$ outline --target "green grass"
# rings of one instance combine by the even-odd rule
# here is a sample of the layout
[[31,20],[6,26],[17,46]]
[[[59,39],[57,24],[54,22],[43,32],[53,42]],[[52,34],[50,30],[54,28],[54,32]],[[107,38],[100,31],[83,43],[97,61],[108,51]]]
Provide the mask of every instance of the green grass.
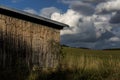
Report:
[[62,53],[63,57],[61,61],[61,65],[58,69],[57,71],[49,73],[50,74],[45,74],[44,77],[40,75],[36,74],[38,76],[37,80],[120,80],[120,50],[94,50],[82,49],[66,47],[63,47],[62,49]]
[[76,78],[72,80],[120,80],[120,50],[96,50],[82,49],[66,47],[63,47],[63,51],[64,57],[62,60],[61,65],[62,65],[62,69],[65,70],[67,69],[73,71],[74,77],[76,77]]
[[63,57],[62,57],[60,66],[56,71],[44,72],[37,70],[39,71],[30,71],[24,68],[18,69],[13,69],[11,72],[8,68],[8,70],[0,70],[1,71],[0,74],[0,80],[120,80],[120,50],[94,50],[84,49],[74,48],[66,47],[62,47],[62,53],[61,53]]

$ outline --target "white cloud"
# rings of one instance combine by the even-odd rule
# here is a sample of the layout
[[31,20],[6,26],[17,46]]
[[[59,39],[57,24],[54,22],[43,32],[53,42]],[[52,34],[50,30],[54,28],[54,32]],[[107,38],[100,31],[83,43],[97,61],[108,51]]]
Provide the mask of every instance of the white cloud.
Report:
[[[108,14],[102,15],[98,14],[94,14],[90,16],[86,16],[82,14],[81,14],[78,12],[71,9],[67,9],[69,10],[67,12],[62,14],[57,12],[56,12],[51,15],[51,19],[54,20],[67,24],[71,27],[67,28],[65,28],[65,29],[61,31],[61,43],[64,44],[71,46],[78,47],[86,47],[90,48],[101,49],[113,47],[112,43],[111,42],[112,38],[114,42],[115,42],[115,39],[113,39],[116,34],[115,35],[116,30],[112,31],[116,25],[110,24],[109,21],[111,17],[112,16]],[[114,47],[119,43],[113,43],[116,44]],[[110,46],[105,46],[108,45]]]
[[[61,14],[56,12],[51,15],[51,19],[54,20],[67,24],[72,28],[70,29],[68,29],[61,34],[67,33],[65,34],[70,33],[68,34],[76,32],[76,29],[78,25],[80,17],[83,17],[81,16],[80,15],[80,14],[74,11],[69,9],[65,14]],[[74,27],[74,28],[73,29],[73,27]],[[75,27],[76,27],[76,28],[75,29]]]
[[16,3],[21,1],[23,0],[11,0],[12,3]]
[[43,8],[40,12],[40,16],[41,16],[45,17],[50,18],[53,13],[56,12],[60,12],[60,10],[55,7],[46,7],[48,8]]
[[13,3],[15,3],[19,0],[12,0]]
[[120,0],[108,0],[107,2],[99,3],[101,4],[97,5],[96,10],[97,13],[105,12],[109,12],[113,11],[111,12],[115,11],[119,11],[120,9]]
[[[61,31],[61,41],[62,43],[70,46],[79,47],[85,47],[98,49],[113,48],[117,47],[116,48],[120,47],[120,43],[119,45],[120,39],[120,30],[119,26],[120,26],[119,22],[120,8],[120,0],[63,0],[61,1],[65,4],[69,4],[69,8],[70,8],[67,12],[62,14],[58,13],[53,13],[52,18],[53,19],[60,22],[68,24],[71,27],[69,28],[65,28],[65,29]],[[90,10],[93,12],[89,13],[89,11]],[[71,10],[72,12],[68,11]],[[100,14],[97,14],[95,13],[99,13]],[[94,9],[95,7],[95,11]],[[113,23],[114,21],[114,25]]]
[[33,14],[35,14],[43,17],[50,18],[53,13],[56,12],[60,13],[60,10],[55,7],[46,7],[48,8],[44,8],[39,11],[34,10],[36,9],[29,8],[25,8],[23,11]]
[[25,8],[23,11],[33,14],[38,14],[37,11],[33,10],[35,9],[29,8]]
[[[110,31],[111,27],[108,23],[109,19],[109,16],[95,15],[89,16],[85,16],[81,14],[80,13],[75,11],[71,9],[69,9],[66,13],[62,14],[58,13],[54,13],[51,15],[51,19],[64,23],[69,25],[70,27],[69,29],[65,29],[61,31],[61,35],[68,34],[84,33],[90,32],[88,31],[90,30],[94,31],[96,32],[95,36],[96,35],[95,37],[101,37],[99,36],[103,34],[101,33],[105,33],[106,30]],[[95,33],[93,32],[92,32],[90,33]]]
[[120,41],[120,38],[116,37],[112,37],[108,40],[111,41],[116,42]]

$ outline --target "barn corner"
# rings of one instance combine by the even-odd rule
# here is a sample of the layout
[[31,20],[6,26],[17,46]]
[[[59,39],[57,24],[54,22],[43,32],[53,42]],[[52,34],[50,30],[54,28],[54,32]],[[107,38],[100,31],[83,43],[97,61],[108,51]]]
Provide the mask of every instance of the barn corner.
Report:
[[38,16],[14,9],[2,6],[0,6],[0,65],[1,69],[7,69],[18,68],[26,66],[33,70],[55,69],[56,68],[59,66],[60,54],[60,30],[67,26],[67,25],[54,21]]

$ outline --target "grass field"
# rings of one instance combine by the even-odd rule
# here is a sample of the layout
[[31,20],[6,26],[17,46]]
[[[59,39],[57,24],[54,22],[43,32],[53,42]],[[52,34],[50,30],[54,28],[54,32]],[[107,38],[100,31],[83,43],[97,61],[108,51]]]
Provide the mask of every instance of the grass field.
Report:
[[63,71],[64,70],[68,70],[72,71],[70,80],[120,80],[120,50],[97,50],[81,49],[77,48],[63,47],[63,58],[61,63]]
[[61,60],[60,65],[56,71],[46,72],[42,72],[38,70],[39,71],[30,71],[24,68],[16,69],[12,69],[15,71],[4,70],[0,70],[4,72],[0,72],[0,80],[120,80],[120,50],[94,50],[84,49],[74,48],[66,47],[62,47],[62,53],[61,51],[62,56]]

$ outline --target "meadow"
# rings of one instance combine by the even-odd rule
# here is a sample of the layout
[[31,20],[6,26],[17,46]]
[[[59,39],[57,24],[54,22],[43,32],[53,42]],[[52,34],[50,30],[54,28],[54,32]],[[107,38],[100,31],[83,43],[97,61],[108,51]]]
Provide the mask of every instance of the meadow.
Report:
[[66,47],[62,47],[60,65],[55,71],[42,71],[38,70],[34,71],[30,71],[26,68],[25,70],[25,67],[21,68],[13,69],[15,71],[5,70],[0,70],[0,80],[120,80],[120,50],[94,50],[86,49],[76,48]]
[[[29,80],[120,80],[120,50],[92,50],[86,49],[74,48],[66,47],[62,47],[62,56],[60,66],[55,72],[51,72],[46,74],[42,73],[42,76],[41,73],[42,72],[35,73],[33,72],[29,79]],[[38,75],[39,73],[40,75]],[[36,76],[36,79],[35,78]]]
[[120,80],[120,50],[96,50],[82,49],[76,48],[64,47],[62,48],[63,54],[63,58],[61,64],[62,69],[65,70],[71,71],[71,72],[70,76],[71,75],[69,80]]

